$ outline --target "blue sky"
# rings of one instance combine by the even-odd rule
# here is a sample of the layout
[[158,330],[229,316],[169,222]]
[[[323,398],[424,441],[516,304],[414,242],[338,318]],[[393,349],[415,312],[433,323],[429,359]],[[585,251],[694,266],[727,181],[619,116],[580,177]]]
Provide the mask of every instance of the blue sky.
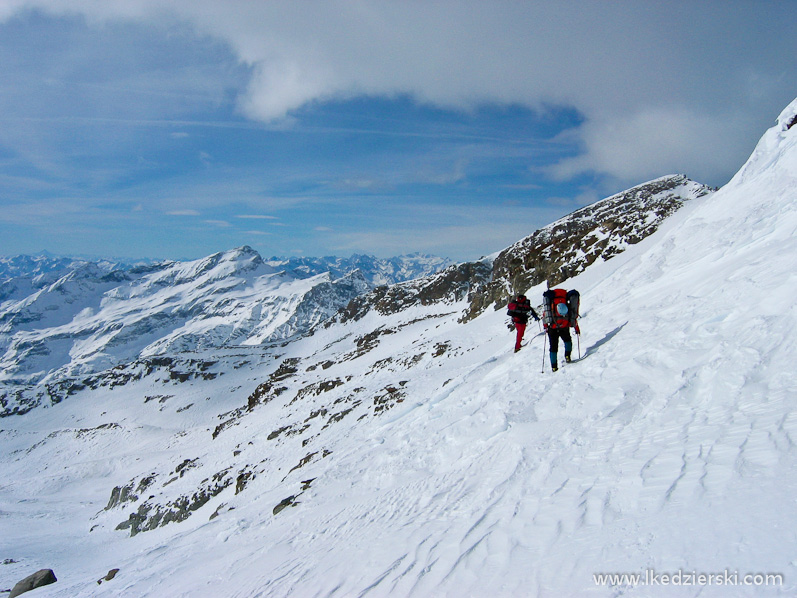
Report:
[[383,257],[419,251],[467,261],[499,250],[577,207],[662,175],[678,173],[720,187],[738,170],[766,128],[795,96],[797,38],[790,24],[793,1],[653,2],[416,1],[282,2],[187,0],[129,0],[113,3],[85,0],[1,0],[0,21],[0,256],[47,250],[56,254],[138,258],[191,259],[246,244],[266,255],[342,255],[368,253]]

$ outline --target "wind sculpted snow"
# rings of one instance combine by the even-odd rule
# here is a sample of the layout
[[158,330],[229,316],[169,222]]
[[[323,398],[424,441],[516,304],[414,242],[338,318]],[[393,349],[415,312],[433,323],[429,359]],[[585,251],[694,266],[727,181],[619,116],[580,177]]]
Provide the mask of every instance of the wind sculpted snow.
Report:
[[[56,406],[3,420],[0,554],[10,562],[0,566],[0,587],[8,587],[34,570],[51,567],[60,581],[36,592],[41,596],[415,596],[419,597],[668,596],[788,596],[797,590],[795,472],[797,373],[792,363],[795,352],[795,255],[797,251],[797,129],[784,127],[797,111],[796,101],[765,136],[739,175],[717,193],[694,200],[666,221],[656,233],[607,262],[597,262],[562,286],[582,291],[581,359],[552,373],[544,366],[543,337],[530,327],[528,346],[515,355],[502,313],[489,311],[465,324],[457,323],[467,301],[416,306],[389,316],[373,312],[278,348],[231,348],[213,354],[226,373],[218,378],[181,383],[145,376],[111,391],[86,389]],[[116,528],[135,514],[142,530],[131,537],[131,526]],[[678,573],[692,584],[662,584]],[[97,583],[112,567],[120,569],[114,580]],[[543,288],[531,288],[527,295],[539,298]]]

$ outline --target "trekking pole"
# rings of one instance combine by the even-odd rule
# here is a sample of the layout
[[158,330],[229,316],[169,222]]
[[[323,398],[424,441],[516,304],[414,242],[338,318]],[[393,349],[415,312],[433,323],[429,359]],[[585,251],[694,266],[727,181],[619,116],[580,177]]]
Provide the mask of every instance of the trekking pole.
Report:
[[547,344],[547,333],[544,337],[543,353],[542,362],[542,366],[541,373],[544,373],[545,367],[545,351]]
[[577,333],[577,340],[578,350],[579,360],[581,359],[580,342],[580,333],[581,332]]

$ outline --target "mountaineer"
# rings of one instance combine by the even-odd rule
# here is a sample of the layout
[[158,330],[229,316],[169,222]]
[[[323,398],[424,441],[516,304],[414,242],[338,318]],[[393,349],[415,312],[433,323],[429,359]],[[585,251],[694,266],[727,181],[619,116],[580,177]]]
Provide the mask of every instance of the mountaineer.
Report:
[[507,313],[512,319],[512,324],[508,327],[517,331],[515,347],[514,351],[517,352],[521,349],[521,344],[530,314],[536,321],[539,321],[539,317],[535,311],[531,306],[529,301],[524,294],[520,294],[507,305]]
[[580,296],[577,290],[566,291],[563,289],[549,289],[543,293],[544,306],[543,315],[543,322],[550,341],[550,358],[552,371],[558,371],[558,346],[560,337],[563,342],[566,362],[571,362],[572,344],[572,339],[569,328],[573,327],[577,335],[581,335],[578,323]]

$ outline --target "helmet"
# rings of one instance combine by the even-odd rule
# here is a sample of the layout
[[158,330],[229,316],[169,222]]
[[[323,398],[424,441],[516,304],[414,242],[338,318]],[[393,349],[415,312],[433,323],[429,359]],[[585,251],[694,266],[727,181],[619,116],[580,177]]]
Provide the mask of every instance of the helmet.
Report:
[[566,304],[564,303],[559,303],[556,308],[557,311],[559,315],[565,317],[568,313],[568,308]]
[[519,294],[517,297],[517,299],[522,301],[525,300],[526,300],[526,296],[522,294]]

